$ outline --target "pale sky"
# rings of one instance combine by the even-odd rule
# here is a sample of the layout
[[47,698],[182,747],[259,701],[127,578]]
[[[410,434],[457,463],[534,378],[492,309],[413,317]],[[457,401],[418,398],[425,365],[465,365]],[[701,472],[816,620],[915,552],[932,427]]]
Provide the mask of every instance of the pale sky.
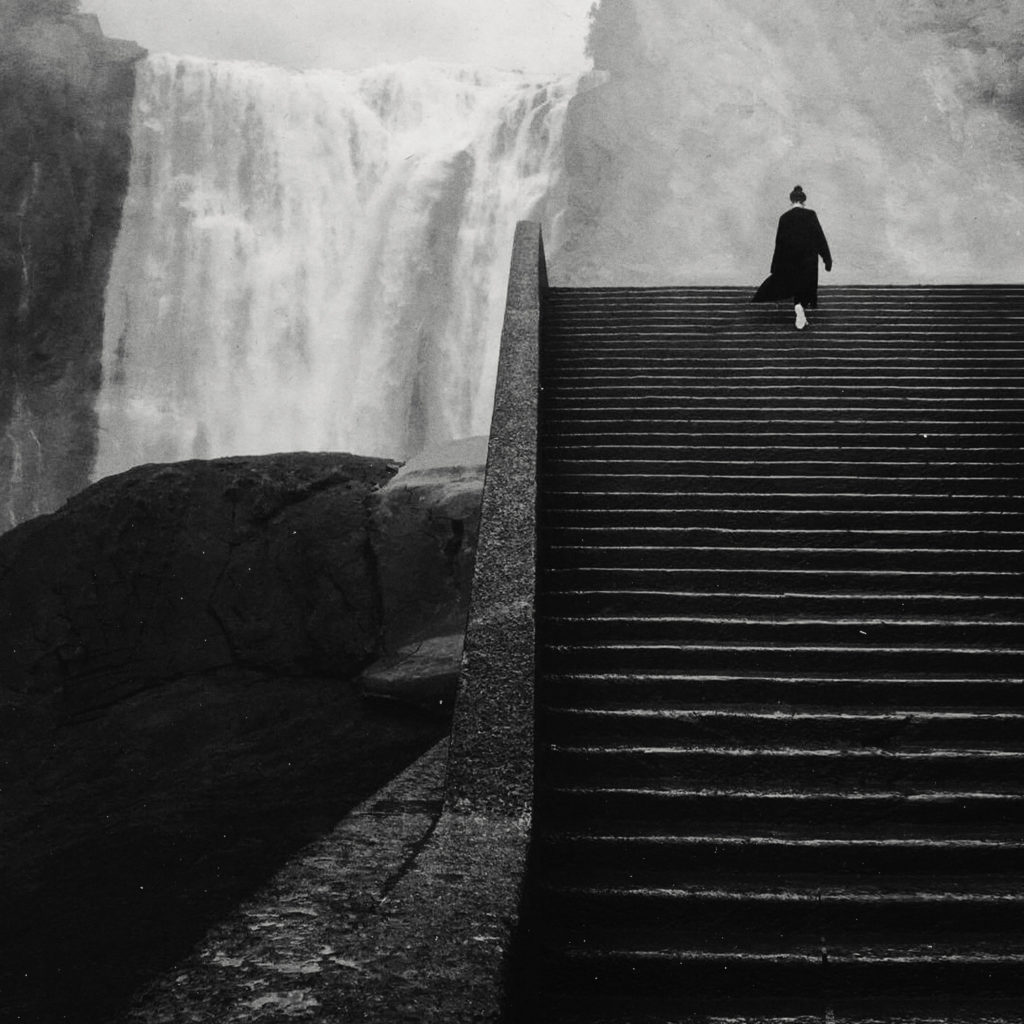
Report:
[[216,0],[83,0],[82,9],[97,14],[107,35],[132,39],[152,51],[226,59],[254,60],[296,68],[353,68],[425,58],[430,60],[550,73],[574,72],[587,65],[582,51],[592,0]]

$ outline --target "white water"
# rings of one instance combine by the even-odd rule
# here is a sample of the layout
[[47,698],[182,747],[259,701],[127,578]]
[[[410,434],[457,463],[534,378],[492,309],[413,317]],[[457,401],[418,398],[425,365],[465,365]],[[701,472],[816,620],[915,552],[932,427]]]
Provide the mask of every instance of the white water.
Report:
[[488,431],[512,237],[517,219],[540,219],[556,245],[562,122],[577,79],[541,83],[513,73],[414,63],[359,72],[291,72],[266,66],[154,56],[140,66],[134,119],[131,179],[108,288],[95,479],[146,462],[295,450],[340,450],[404,458],[428,444]]

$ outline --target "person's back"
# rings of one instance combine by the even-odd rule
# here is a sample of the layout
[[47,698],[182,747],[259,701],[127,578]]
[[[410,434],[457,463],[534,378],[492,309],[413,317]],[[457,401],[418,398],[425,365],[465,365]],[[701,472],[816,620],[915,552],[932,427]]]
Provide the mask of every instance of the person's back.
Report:
[[780,216],[775,259],[794,260],[822,255],[821,246],[824,236],[815,211],[803,207],[795,206]]
[[771,275],[759,288],[752,301],[761,302],[789,298],[794,300],[795,324],[799,331],[807,326],[805,309],[817,306],[817,263],[819,256],[823,259],[826,271],[831,271],[832,260],[827,241],[815,211],[805,208],[806,195],[798,184],[789,196],[793,206],[780,217],[771,267]]

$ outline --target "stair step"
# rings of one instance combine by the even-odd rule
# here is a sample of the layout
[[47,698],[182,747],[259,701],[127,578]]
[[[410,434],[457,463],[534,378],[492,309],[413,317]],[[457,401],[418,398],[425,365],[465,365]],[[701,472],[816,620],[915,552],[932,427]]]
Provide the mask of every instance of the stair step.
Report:
[[922,619],[952,621],[967,620],[980,625],[991,620],[1011,620],[1024,614],[1024,596],[967,594],[937,595],[913,591],[890,595],[850,591],[827,592],[822,588],[780,590],[775,593],[722,589],[609,589],[603,590],[557,589],[557,581],[549,581],[553,585],[539,603],[544,615],[554,619],[590,617],[668,617],[752,618],[775,617],[781,619],[814,618],[833,620],[841,618],[889,622],[906,617],[910,608]]
[[661,491],[631,489],[616,482],[605,482],[603,486],[594,480],[587,490],[550,482],[545,492],[542,516],[551,510],[626,511],[657,509],[682,512],[706,511],[717,514],[743,512],[847,512],[857,514],[872,512],[898,515],[953,513],[1015,514],[1021,510],[1020,498],[1009,495],[902,491],[898,494],[891,489],[899,482],[894,480],[888,489],[879,489],[872,493],[843,490],[835,492],[777,489],[769,493],[755,484],[742,491],[726,490],[711,491],[698,487],[686,490],[668,489]]
[[1024,532],[1002,522],[989,524],[987,528],[927,526],[914,522],[905,522],[884,528],[868,522],[844,529],[828,522],[794,526],[747,524],[735,526],[707,522],[693,523],[649,524],[634,516],[634,523],[623,525],[586,525],[574,522],[566,525],[549,524],[543,529],[544,541],[555,549],[574,546],[582,548],[600,547],[605,549],[663,547],[686,549],[719,546],[725,544],[735,547],[818,549],[823,547],[908,550],[1015,550],[1024,555]]
[[891,595],[911,592],[936,595],[961,594],[972,587],[982,594],[1016,596],[1023,593],[1021,572],[996,569],[981,571],[941,571],[925,568],[863,568],[831,567],[823,574],[822,569],[801,564],[794,567],[683,566],[667,567],[624,565],[580,566],[567,559],[566,564],[544,567],[541,573],[542,584],[552,593],[570,590],[677,590],[716,589],[729,593],[739,592],[768,594],[818,588],[835,592],[852,592]]
[[[883,296],[873,298],[839,292],[826,286],[819,289],[819,308],[810,312],[816,316],[839,312],[859,312],[865,315],[872,311],[887,317],[910,315],[965,320],[987,310],[1010,316],[1020,315],[1023,308],[1019,292],[985,293],[953,292],[939,293],[885,292]],[[560,294],[557,288],[548,298],[548,307],[555,316],[576,315],[588,310],[606,311],[629,310],[642,313],[661,308],[672,308],[684,313],[733,310],[760,315],[782,312],[788,319],[792,314],[791,304],[755,304],[750,301],[751,291],[725,291],[630,294]]]
[[[992,418],[1007,408],[1023,389],[1004,378],[990,374],[985,388],[959,387],[962,376],[951,374],[949,387],[937,382],[933,387],[909,388],[899,376],[868,385],[863,378],[849,385],[811,382],[799,386],[776,382],[772,377],[746,381],[738,367],[723,367],[721,376],[733,382],[725,386],[704,368],[698,368],[692,383],[671,381],[665,374],[644,384],[602,375],[585,381],[572,378],[550,380],[541,398],[545,417],[558,417],[568,410],[586,419],[592,409],[621,408],[633,400],[640,411],[663,408],[679,421],[686,421],[691,409],[724,408],[737,403],[758,411],[760,417],[797,421],[810,417],[825,418],[830,400],[840,412],[860,411],[862,415],[844,417],[853,421],[889,422],[892,427],[896,401],[907,402],[906,430],[912,430],[916,421],[929,418],[917,407],[927,404],[927,412],[940,420],[942,412],[957,411],[970,402],[979,422],[986,422],[992,430]],[[806,415],[782,415],[787,408]]]
[[753,787],[769,783],[788,790],[797,788],[810,776],[816,787],[855,788],[866,794],[910,787],[918,792],[941,786],[967,791],[980,780],[1001,792],[1024,795],[1024,749],[1019,749],[1024,737],[1008,749],[977,746],[878,748],[838,746],[746,746],[669,743],[645,745],[633,742],[584,745],[549,744],[541,756],[544,770],[568,784],[609,785],[614,783],[666,790],[696,787],[714,779],[728,779],[731,785]]
[[577,939],[588,933],[596,936],[610,928],[687,928],[687,922],[698,920],[703,941],[726,940],[740,928],[745,943],[795,934],[842,934],[847,941],[862,932],[885,933],[889,942],[918,933],[999,932],[1020,929],[1024,904],[1021,876],[976,878],[890,876],[876,884],[862,878],[763,876],[745,873],[706,879],[689,876],[659,885],[655,881],[588,884],[551,880],[537,889],[549,915],[572,923]]
[[763,673],[701,674],[659,671],[620,673],[600,671],[591,673],[543,673],[538,684],[538,695],[545,705],[586,706],[596,709],[624,702],[632,704],[643,701],[657,707],[685,701],[694,706],[758,705],[769,711],[782,708],[842,708],[851,705],[881,709],[900,707],[938,710],[972,708],[1020,708],[1024,699],[1024,678],[1017,674],[956,676],[946,673],[868,676],[848,674],[767,675]]
[[939,373],[943,375],[956,374],[966,367],[981,376],[1008,370],[1013,372],[1024,371],[1024,356],[1007,347],[1002,355],[983,357],[970,350],[961,354],[897,354],[881,352],[870,354],[811,352],[802,349],[781,353],[774,349],[742,350],[726,350],[710,345],[689,345],[683,348],[666,346],[663,352],[655,353],[647,349],[641,354],[625,342],[615,347],[604,345],[587,348],[572,346],[556,346],[544,352],[545,381],[561,378],[568,370],[598,375],[622,370],[648,374],[674,368],[687,372],[702,372],[710,368],[741,368],[792,373],[797,370],[811,374],[878,372],[892,372],[904,375]]
[[756,829],[749,821],[723,821],[714,829],[667,829],[657,824],[634,824],[630,829],[581,831],[565,830],[554,820],[540,840],[537,853],[551,879],[578,883],[604,881],[619,884],[644,880],[662,884],[699,871],[712,878],[743,872],[745,877],[771,873],[772,879],[784,873],[821,878],[834,875],[859,874],[883,883],[892,877],[930,871],[938,875],[964,873],[973,878],[1019,872],[1024,852],[1024,838],[1017,827],[957,828],[947,824],[916,828],[882,820],[861,825],[832,823],[816,832],[798,823],[787,825],[774,822]]
[[909,433],[920,437],[972,435],[996,432],[1013,436],[1015,423],[1012,410],[993,408],[968,420],[948,410],[937,409],[920,415],[906,415],[902,422],[884,411],[861,411],[834,416],[823,410],[803,410],[788,414],[757,408],[743,410],[741,414],[696,408],[690,403],[684,408],[667,406],[663,411],[638,409],[635,416],[620,408],[592,412],[580,409],[562,412],[544,407],[542,412],[546,434],[541,439],[541,446],[563,437],[613,433],[643,437],[688,433],[694,436],[713,436],[717,434],[760,433],[767,446],[774,435],[811,436],[840,433],[851,436],[854,443],[865,443],[879,433]]
[[795,391],[850,392],[889,390],[912,395],[922,392],[971,392],[982,396],[993,391],[1011,390],[1019,391],[1024,382],[1020,369],[988,367],[986,372],[960,365],[943,369],[914,367],[904,369],[871,367],[844,369],[833,367],[746,367],[733,360],[719,364],[670,367],[664,366],[628,369],[593,367],[562,368],[546,376],[545,397],[564,392],[614,391],[626,390],[638,393],[662,389],[735,391],[765,388],[777,392]]
[[933,710],[902,706],[885,708],[825,707],[774,708],[763,705],[697,705],[676,703],[653,706],[578,706],[542,707],[538,712],[544,739],[561,744],[607,742],[628,737],[637,742],[673,741],[687,743],[714,742],[748,746],[757,742],[772,745],[835,741],[857,746],[872,746],[890,749],[926,745],[1015,746],[1024,743],[1024,708]]
[[703,393],[637,394],[623,388],[625,393],[580,395],[570,392],[543,396],[544,416],[601,417],[641,417],[681,422],[711,415],[728,418],[729,414],[761,419],[791,421],[806,417],[823,418],[826,413],[838,419],[858,418],[889,419],[903,411],[909,424],[933,420],[993,422],[1003,416],[1010,422],[1019,404],[1019,395],[1012,394],[991,396],[971,394],[955,395],[919,394],[903,398],[897,394],[764,394],[722,393],[712,389]]
[[611,615],[593,614],[578,616],[549,615],[547,620],[560,646],[606,644],[647,646],[706,642],[795,647],[804,646],[816,647],[890,649],[901,646],[921,648],[994,648],[1003,652],[1024,655],[1024,621],[998,618],[975,620],[946,616],[931,618],[887,618],[823,616],[741,615],[698,616],[694,615]]
[[991,940],[984,932],[935,942],[896,944],[881,934],[860,944],[832,942],[814,933],[755,946],[716,945],[695,934],[669,932],[641,934],[615,932],[602,941],[590,934],[577,936],[570,932],[549,934],[542,948],[541,987],[563,985],[581,989],[608,988],[635,995],[672,989],[678,992],[708,996],[729,996],[738,990],[779,997],[824,993],[837,996],[863,993],[865,986],[877,997],[887,993],[903,999],[928,997],[939,991],[961,999],[968,994],[1006,997],[1019,991],[1024,971],[1024,941],[1019,935]]
[[998,376],[974,377],[961,373],[938,378],[916,374],[909,378],[867,374],[788,374],[782,375],[750,374],[728,366],[718,376],[706,370],[684,374],[631,375],[619,373],[604,375],[561,375],[549,380],[545,387],[545,401],[554,404],[565,396],[581,401],[590,399],[705,398],[710,394],[727,398],[769,398],[774,401],[842,398],[847,401],[874,398],[885,400],[892,398],[890,392],[904,400],[965,400],[989,402],[1001,398],[1017,399],[1024,390],[1020,376]]
[[767,529],[855,531],[859,530],[914,531],[929,533],[936,530],[977,534],[1011,532],[1024,534],[1024,513],[1009,511],[985,511],[974,509],[923,509],[789,508],[735,508],[720,500],[718,508],[682,507],[624,508],[616,507],[549,507],[541,513],[541,528],[615,528],[624,529],[658,527],[662,528]]
[[751,573],[785,569],[799,569],[829,573],[847,570],[901,572],[979,573],[1007,571],[1007,566],[1018,569],[1022,563],[1022,549],[1011,540],[1001,544],[995,540],[989,548],[966,543],[961,547],[944,546],[940,537],[927,547],[919,542],[914,546],[885,545],[875,539],[860,546],[838,543],[827,545],[817,539],[812,543],[797,544],[771,543],[728,544],[720,537],[717,543],[671,544],[648,543],[605,545],[590,543],[551,544],[547,550],[546,565],[553,569],[695,569],[716,570],[741,569]]
[[891,495],[893,487],[902,484],[905,495],[922,497],[936,495],[952,499],[992,496],[994,500],[1014,496],[1018,508],[1024,491],[1024,475],[1004,472],[942,474],[922,466],[911,472],[885,466],[889,472],[873,472],[871,466],[848,472],[828,472],[825,466],[819,472],[791,471],[774,467],[769,473],[763,466],[727,467],[708,465],[688,473],[682,471],[608,474],[598,467],[588,471],[541,475],[543,489],[566,493],[598,494],[623,493],[644,495],[671,494],[676,499],[692,494],[748,494],[748,500],[767,497],[774,503],[775,496],[799,492],[813,495],[838,493],[871,496]]
[[939,643],[884,647],[865,644],[845,645],[803,642],[783,643],[719,641],[662,643],[648,642],[548,644],[541,651],[542,664],[547,672],[646,672],[659,670],[673,672],[746,672],[753,667],[782,674],[805,674],[818,670],[862,674],[903,674],[909,672],[1010,674],[1019,666],[1023,652],[1020,648],[1002,649],[980,646],[956,646]]
[[[763,329],[777,323],[793,325],[792,307],[765,308],[742,302],[702,302],[676,303],[668,301],[657,303],[578,304],[555,309],[550,321],[563,338],[571,325],[590,322],[600,325],[621,322],[627,329],[634,324],[651,322],[690,326],[706,335],[712,334],[718,324],[748,325]],[[988,302],[974,302],[956,318],[949,307],[931,309],[921,306],[873,308],[854,303],[832,302],[807,312],[812,323],[842,325],[848,337],[856,337],[860,330],[897,329],[906,326],[971,333],[992,326],[1015,326],[1021,319],[1020,308],[1007,309]]]
[[781,351],[817,351],[821,350],[856,351],[894,350],[900,352],[918,352],[942,350],[1013,353],[1021,331],[1016,327],[984,328],[973,330],[909,327],[905,329],[887,324],[871,330],[865,329],[853,334],[839,323],[834,326],[819,323],[816,329],[802,334],[795,332],[789,322],[768,325],[764,323],[726,323],[709,330],[696,323],[645,327],[605,324],[563,331],[562,345],[573,347],[608,342],[619,344],[628,341],[640,346],[649,343],[687,345],[702,342],[710,349],[709,338],[721,346],[732,346],[738,349],[764,345],[777,337],[779,341],[775,348]]
[[615,784],[543,784],[537,794],[537,812],[546,820],[558,821],[562,828],[585,825],[590,828],[635,827],[640,821],[668,829],[678,824],[712,826],[723,822],[746,821],[753,827],[789,820],[798,821],[808,829],[833,828],[837,820],[874,826],[879,822],[900,822],[906,827],[927,826],[988,828],[993,822],[1019,829],[1024,823],[1024,795],[1007,787],[979,786],[964,788],[850,790],[819,787],[790,788],[731,785],[661,786],[621,781]]
[[576,466],[581,463],[630,464],[662,463],[675,464],[692,460],[733,462],[739,460],[791,462],[826,461],[832,464],[853,465],[862,462],[899,462],[915,464],[989,464],[1020,463],[1021,453],[1010,446],[994,449],[990,446],[939,445],[925,443],[888,445],[868,443],[866,438],[854,445],[828,444],[813,438],[802,438],[803,443],[755,444],[688,444],[676,441],[660,444],[650,441],[643,443],[626,441],[615,444],[595,443],[588,440],[569,442],[564,439],[542,445],[543,460],[549,471],[560,466]]
[[[618,330],[625,333],[638,329],[687,330],[703,338],[715,338],[721,333],[749,332],[764,338],[777,331],[795,339],[810,339],[814,332],[795,333],[792,309],[765,310],[746,304],[706,304],[688,308],[670,302],[649,307],[624,304],[559,309],[550,314],[548,329],[563,341],[579,330]],[[835,304],[807,312],[811,325],[842,331],[843,339],[852,340],[885,332],[899,334],[932,332],[957,338],[986,337],[1018,329],[1021,318],[1020,308],[1006,311],[987,303],[976,303],[960,317],[951,316],[949,309],[930,312],[922,309],[872,310],[849,304]]]
[[[555,332],[563,346],[579,334],[612,334],[630,336],[636,332],[686,333],[705,341],[751,336],[762,342],[778,333],[796,342],[812,340],[817,332],[794,333],[792,314],[765,316],[759,311],[744,307],[705,308],[691,311],[666,306],[651,311],[620,307],[571,311],[564,310],[551,317],[548,324],[549,334]],[[911,310],[897,315],[868,313],[851,308],[836,307],[808,315],[813,327],[838,333],[846,344],[862,339],[870,340],[884,334],[899,339],[931,334],[962,341],[976,338],[984,340],[1001,338],[1020,331],[1021,315],[1000,313],[978,305],[969,320],[957,322],[947,317],[926,315]]]
[[[918,308],[925,312],[940,312],[953,321],[974,316],[976,312],[990,308],[1017,315],[1024,311],[1024,301],[1019,286],[1010,286],[998,291],[981,290],[971,291],[944,285],[931,289],[887,287],[872,295],[848,291],[843,286],[823,285],[819,288],[819,305],[812,315],[820,315],[828,311],[877,310],[888,315],[900,315],[901,311]],[[583,290],[555,288],[545,295],[546,307],[554,315],[564,315],[565,310],[635,308],[641,311],[662,305],[687,310],[719,307],[770,313],[777,311],[789,318],[793,309],[789,303],[757,304],[751,302],[752,289],[721,287],[703,289],[685,287],[663,290],[654,288],[620,292],[615,289],[600,289],[589,292]]]
[[[672,463],[668,460],[621,463],[598,460],[553,466],[546,463],[540,469],[540,484],[558,503],[564,494],[601,495],[598,507],[614,507],[615,495],[671,495],[675,499],[668,505],[663,498],[651,498],[649,507],[684,507],[706,495],[720,495],[718,503],[737,497],[739,508],[773,508],[784,495],[804,495],[811,508],[836,496],[882,500],[889,497],[891,508],[913,507],[910,502],[936,507],[926,499],[934,497],[945,503],[988,497],[992,509],[1018,510],[1024,476],[1014,462],[1002,461],[952,468],[935,463],[900,461],[853,462],[843,463],[830,460],[787,460],[696,459]],[[902,496],[893,496],[894,488],[902,487]]]
[[517,1010],[520,1020],[544,1020],[546,1024],[938,1024],[1024,1024],[1024,1016],[1013,999],[985,998],[982,1006],[975,997],[966,1005],[959,997],[948,994],[921,998],[887,996],[881,1005],[875,1000],[804,993],[787,999],[730,995],[713,1000],[701,999],[702,1010],[691,1012],[678,1010],[678,998],[648,994],[642,996],[607,993],[598,998],[554,992],[543,992],[543,1006],[534,998],[519,997],[523,1005]]
[[876,360],[884,358],[910,360],[938,355],[975,359],[1014,357],[1020,353],[1019,339],[999,338],[986,340],[930,337],[913,340],[867,338],[851,341],[845,337],[795,336],[789,333],[733,338],[717,335],[713,338],[703,335],[662,330],[649,330],[641,332],[615,331],[603,334],[594,332],[546,344],[542,358],[546,360],[571,355],[588,355],[674,356],[682,353],[692,357],[725,359],[806,358],[817,360],[827,358]]

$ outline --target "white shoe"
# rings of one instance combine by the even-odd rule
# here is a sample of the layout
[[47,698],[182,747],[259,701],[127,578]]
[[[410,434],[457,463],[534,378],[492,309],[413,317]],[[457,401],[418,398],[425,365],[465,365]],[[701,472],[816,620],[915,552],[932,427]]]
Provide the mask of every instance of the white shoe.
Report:
[[795,307],[795,326],[797,330],[802,330],[806,328],[808,322],[802,305],[797,304]]

